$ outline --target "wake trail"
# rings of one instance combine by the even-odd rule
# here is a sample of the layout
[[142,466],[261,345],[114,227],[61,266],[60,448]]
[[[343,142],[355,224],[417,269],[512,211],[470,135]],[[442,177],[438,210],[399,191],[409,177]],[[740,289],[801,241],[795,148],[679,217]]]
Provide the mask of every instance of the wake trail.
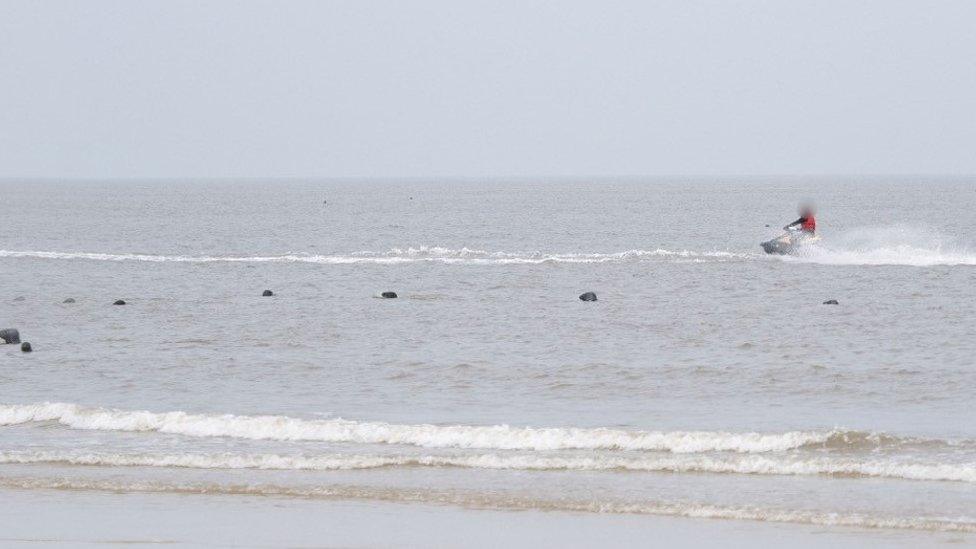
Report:
[[785,262],[843,266],[903,266],[920,267],[943,266],[976,266],[976,254],[956,239],[931,228],[909,225],[893,225],[878,227],[861,227],[834,233],[825,232],[820,241],[803,246],[796,255],[772,256]]
[[634,249],[621,252],[601,253],[495,252],[465,248],[458,249],[422,246],[417,248],[393,248],[384,252],[362,251],[343,254],[318,255],[314,254],[290,253],[275,255],[207,256],[77,252],[0,250],[0,258],[166,263],[298,263],[342,265],[347,264],[366,264],[389,265],[417,263],[433,263],[467,265],[534,265],[552,263],[619,263],[664,260],[709,261],[729,261],[750,259],[756,255],[722,251],[709,251],[671,250],[659,248],[651,250]]

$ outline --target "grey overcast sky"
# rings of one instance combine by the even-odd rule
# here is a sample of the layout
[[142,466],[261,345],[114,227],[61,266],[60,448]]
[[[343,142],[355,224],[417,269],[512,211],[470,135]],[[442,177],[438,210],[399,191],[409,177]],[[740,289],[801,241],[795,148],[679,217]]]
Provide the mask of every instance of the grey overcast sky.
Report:
[[976,2],[930,0],[616,1],[448,0],[258,1],[0,0],[0,177],[346,177],[820,174],[976,174]]

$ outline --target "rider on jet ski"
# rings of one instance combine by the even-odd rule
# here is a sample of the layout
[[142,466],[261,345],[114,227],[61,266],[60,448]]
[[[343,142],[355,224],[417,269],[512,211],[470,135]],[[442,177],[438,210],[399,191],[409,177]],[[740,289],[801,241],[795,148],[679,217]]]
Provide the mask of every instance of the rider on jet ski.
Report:
[[797,255],[803,246],[820,240],[816,233],[816,221],[814,215],[814,209],[810,204],[800,205],[799,212],[800,218],[784,227],[787,233],[766,242],[762,242],[761,246],[767,254],[789,255]]
[[814,214],[814,209],[809,205],[804,205],[800,207],[799,212],[800,218],[792,223],[784,227],[785,230],[789,231],[799,227],[799,230],[809,236],[815,235],[816,227],[816,222]]

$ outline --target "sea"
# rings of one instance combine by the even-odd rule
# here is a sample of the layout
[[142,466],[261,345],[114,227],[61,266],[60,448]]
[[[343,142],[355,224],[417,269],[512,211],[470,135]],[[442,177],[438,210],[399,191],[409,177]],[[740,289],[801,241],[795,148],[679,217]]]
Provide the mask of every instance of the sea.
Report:
[[[0,345],[0,495],[10,503],[0,510],[0,544],[162,542],[191,545],[308,544],[329,534],[295,533],[331,512],[350,519],[336,543],[369,546],[497,546],[591,545],[586,532],[614,535],[606,546],[643,546],[670,531],[669,545],[704,543],[697,535],[718,524],[747,546],[767,533],[819,547],[844,539],[854,545],[976,545],[976,183],[971,177],[828,177],[482,180],[3,180],[0,190],[0,328],[15,328],[34,351]],[[816,203],[820,240],[792,256],[766,256],[758,244],[779,234],[806,200]],[[182,528],[181,522],[225,511],[227,531],[256,531],[228,541],[207,528]]]

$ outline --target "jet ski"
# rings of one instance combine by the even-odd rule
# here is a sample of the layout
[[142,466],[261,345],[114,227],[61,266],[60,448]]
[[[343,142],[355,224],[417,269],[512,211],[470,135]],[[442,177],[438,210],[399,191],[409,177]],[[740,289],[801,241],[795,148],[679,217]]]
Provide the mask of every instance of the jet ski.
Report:
[[791,231],[771,240],[760,243],[766,254],[787,255],[796,255],[805,246],[816,242],[820,240],[819,236],[807,234],[802,231]]

